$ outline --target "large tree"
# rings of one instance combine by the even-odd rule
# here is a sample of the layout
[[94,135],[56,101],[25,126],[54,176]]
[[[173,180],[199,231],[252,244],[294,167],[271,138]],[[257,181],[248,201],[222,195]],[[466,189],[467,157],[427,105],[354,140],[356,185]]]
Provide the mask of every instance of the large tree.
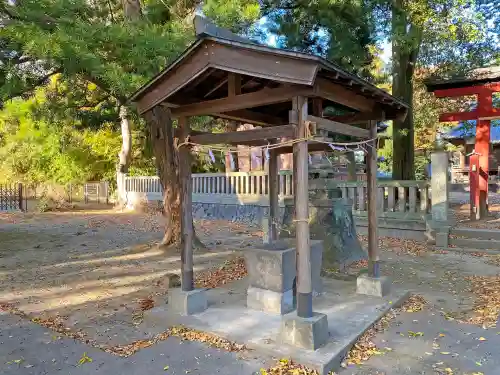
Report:
[[[128,96],[156,73],[189,44],[194,37],[189,19],[196,2],[184,2],[185,7],[180,7],[176,1],[147,1],[142,4],[137,0],[111,0],[104,2],[93,2],[85,0],[23,0],[14,2],[1,1],[0,12],[4,26],[0,31],[0,40],[3,48],[1,72],[2,81],[1,92],[3,101],[19,95],[26,95],[34,88],[45,83],[51,75],[59,74],[61,80],[83,85],[93,84],[105,95],[104,102],[113,104],[122,135],[122,147],[119,157],[118,177],[127,172],[130,163],[131,141],[130,118],[135,113],[127,105]],[[118,178],[119,189],[122,180]],[[82,90],[77,85],[74,90]]]
[[392,171],[394,179],[412,179],[414,175],[414,134],[413,97],[415,68],[420,67],[432,67],[434,73],[460,72],[475,67],[491,63],[498,59],[498,12],[493,11],[498,7],[498,0],[480,0],[476,2],[465,0],[320,0],[312,2],[301,0],[265,0],[264,10],[268,18],[270,30],[280,35],[277,39],[278,45],[323,55],[349,70],[369,79],[373,79],[372,61],[377,50],[374,45],[380,46],[389,42],[392,49],[392,93],[410,104],[410,112],[404,121],[395,121],[393,125],[394,150]]
[[[93,83],[104,96],[105,108],[112,106],[122,134],[122,145],[118,165],[118,184],[130,165],[131,139],[131,119],[137,124],[141,123],[132,108],[128,107],[127,99],[129,95],[163,68],[187,46],[194,38],[192,19],[199,2],[195,0],[180,1],[172,0],[114,0],[100,1],[78,0],[1,0],[0,5],[0,15],[3,26],[0,30],[0,98],[3,102],[20,95],[27,95],[54,75],[58,74],[61,80],[75,84],[74,90],[83,92],[82,87]],[[168,244],[179,240],[180,227],[174,218],[178,216],[176,167],[176,155],[169,155],[165,148],[166,142],[172,143],[171,132],[161,135],[169,139],[157,137],[157,128],[152,128],[153,149],[166,195],[167,228],[164,242]],[[234,29],[242,30],[259,16],[258,2],[243,0],[224,5],[224,1],[208,0],[202,4],[204,11],[224,23],[234,25]],[[170,121],[167,114],[158,114],[166,121]],[[99,101],[96,106],[103,107]],[[195,123],[201,122],[193,118]]]

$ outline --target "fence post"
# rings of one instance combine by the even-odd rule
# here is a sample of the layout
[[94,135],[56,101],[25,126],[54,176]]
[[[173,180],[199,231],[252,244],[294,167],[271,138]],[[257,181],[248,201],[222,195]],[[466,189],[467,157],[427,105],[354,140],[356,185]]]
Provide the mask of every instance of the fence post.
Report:
[[19,207],[20,211],[24,211],[23,208],[23,187],[22,183],[18,183],[18,197]]

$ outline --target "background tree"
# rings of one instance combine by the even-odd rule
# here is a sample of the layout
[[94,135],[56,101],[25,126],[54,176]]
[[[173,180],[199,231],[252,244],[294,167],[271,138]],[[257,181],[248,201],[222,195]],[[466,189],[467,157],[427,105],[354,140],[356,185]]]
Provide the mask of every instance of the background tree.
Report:
[[452,73],[457,74],[472,68],[493,63],[497,59],[500,48],[498,41],[498,12],[492,11],[498,7],[498,0],[483,0],[476,2],[465,0],[357,0],[343,1],[321,0],[313,2],[298,0],[266,0],[263,7],[268,23],[269,30],[281,36],[276,39],[279,46],[296,49],[321,55],[330,59],[347,69],[369,79],[373,76],[372,60],[376,57],[376,45],[380,46],[389,41],[392,48],[392,93],[410,104],[410,112],[404,121],[393,121],[393,136],[392,171],[394,179],[414,179],[414,119],[413,110],[414,74],[417,67],[426,68],[433,67],[435,74],[445,75]]

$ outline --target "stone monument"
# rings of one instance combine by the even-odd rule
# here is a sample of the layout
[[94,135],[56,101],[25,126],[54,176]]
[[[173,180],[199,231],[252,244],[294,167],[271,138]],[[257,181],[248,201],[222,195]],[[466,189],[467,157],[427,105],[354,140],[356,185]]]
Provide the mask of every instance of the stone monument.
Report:
[[[324,250],[322,263],[324,268],[337,268],[342,271],[348,266],[354,262],[368,258],[357,237],[357,233],[355,224],[352,213],[352,204],[348,201],[340,198],[340,191],[335,190],[323,191],[312,191],[310,195],[310,233],[312,239],[323,241]],[[295,227],[293,222],[294,208],[294,203],[292,198],[285,200],[285,210],[281,232],[281,236],[293,237],[295,234]]]

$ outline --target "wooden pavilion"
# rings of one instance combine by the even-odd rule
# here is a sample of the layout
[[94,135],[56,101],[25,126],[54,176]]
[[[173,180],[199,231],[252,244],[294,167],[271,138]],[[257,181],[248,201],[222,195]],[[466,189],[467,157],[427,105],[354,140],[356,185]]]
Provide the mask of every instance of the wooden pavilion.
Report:
[[471,219],[478,219],[485,218],[488,213],[488,190],[490,147],[491,120],[500,119],[500,108],[493,106],[493,94],[500,91],[500,67],[490,67],[472,70],[467,76],[446,80],[430,80],[426,82],[427,89],[438,98],[451,97],[459,97],[471,95],[477,97],[477,105],[474,110],[454,113],[444,113],[440,115],[439,122],[476,121],[475,132],[475,145],[469,159],[470,202],[471,214]]
[[[368,156],[368,191],[370,272],[373,277],[379,277],[376,201],[376,181],[377,161],[376,142],[378,121],[402,118],[407,114],[407,105],[384,91],[320,57],[256,44],[222,29],[203,24],[195,42],[171,64],[131,97],[140,114],[148,118],[159,106],[169,111],[171,118],[178,120],[180,143],[189,142],[202,145],[221,144],[258,146],[270,143],[279,145],[283,139],[296,139],[296,143],[271,150],[269,166],[270,218],[269,238],[274,242],[278,237],[278,182],[277,177],[278,155],[293,152],[294,160],[295,210],[297,262],[297,316],[305,318],[312,317],[312,288],[311,284],[308,185],[308,151],[331,151],[328,144],[314,142],[313,138],[307,136],[318,130],[347,135],[363,140],[373,139]],[[188,117],[206,115],[260,125],[260,129],[212,134],[193,132],[189,129]],[[192,220],[190,147],[182,146],[179,151],[182,192],[182,218],[184,224]],[[192,250],[193,230],[191,225],[182,225],[182,291],[193,291],[193,254]],[[348,115],[326,118],[323,114],[323,108],[335,106],[346,111]]]

